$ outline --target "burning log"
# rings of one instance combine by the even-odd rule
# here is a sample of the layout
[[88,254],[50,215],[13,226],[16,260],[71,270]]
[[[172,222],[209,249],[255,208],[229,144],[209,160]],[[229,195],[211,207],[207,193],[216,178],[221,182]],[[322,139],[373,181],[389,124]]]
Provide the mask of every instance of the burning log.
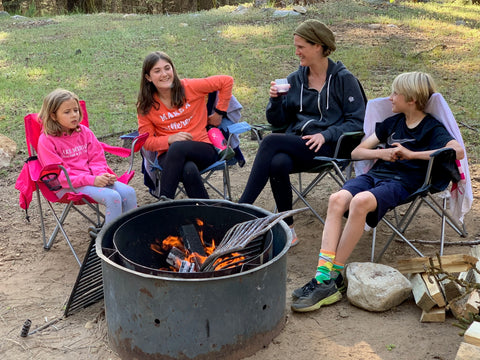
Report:
[[200,265],[198,264],[196,256],[192,259],[195,260],[192,262],[186,259],[186,254],[181,250],[176,247],[172,247],[167,257],[166,262],[179,272],[183,273],[187,273],[196,272]]
[[204,248],[204,244],[197,231],[193,224],[189,224],[181,226],[180,231],[180,235],[182,239],[184,245],[187,251],[189,251],[191,254],[196,253],[203,257],[207,256]]

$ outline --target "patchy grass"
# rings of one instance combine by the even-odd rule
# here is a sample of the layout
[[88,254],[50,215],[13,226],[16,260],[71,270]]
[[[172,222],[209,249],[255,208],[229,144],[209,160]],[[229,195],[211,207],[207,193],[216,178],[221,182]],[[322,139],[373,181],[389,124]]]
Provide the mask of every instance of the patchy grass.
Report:
[[244,106],[244,119],[252,123],[263,122],[269,84],[272,79],[285,76],[297,68],[298,61],[294,54],[292,34],[296,26],[307,18],[317,18],[327,23],[336,32],[338,47],[332,58],[343,62],[362,82],[369,97],[388,96],[392,79],[401,72],[417,70],[432,73],[461,125],[471,161],[480,159],[480,107],[478,99],[478,84],[480,80],[480,7],[431,2],[427,3],[402,2],[386,3],[370,3],[350,0],[328,1],[309,7],[306,15],[275,17],[273,8],[258,9],[251,6],[246,14],[237,14],[232,6],[204,12],[168,16],[108,14],[77,15],[19,19],[0,17],[0,132],[14,139],[22,150],[24,146],[23,115],[39,111],[43,97],[57,87],[69,88],[87,101],[93,129],[98,136],[127,132],[137,127],[135,105],[142,62],[146,54],[154,50],[163,50],[173,58],[181,77],[201,77],[221,73],[232,75],[235,79],[234,93]]

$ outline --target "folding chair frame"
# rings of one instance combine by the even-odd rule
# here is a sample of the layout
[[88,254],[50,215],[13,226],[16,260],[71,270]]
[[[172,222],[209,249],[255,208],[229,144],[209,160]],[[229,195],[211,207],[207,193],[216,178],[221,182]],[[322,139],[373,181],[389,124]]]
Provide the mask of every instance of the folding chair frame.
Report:
[[[52,246],[59,232],[61,232],[80,267],[81,262],[63,226],[72,208],[94,226],[98,228],[102,226],[105,216],[100,210],[98,204],[92,199],[74,189],[66,169],[60,164],[46,166],[42,171],[48,168],[51,170],[55,169],[58,174],[61,170],[65,175],[71,191],[63,196],[68,200],[62,201],[56,197],[56,194],[49,190],[40,178],[36,179],[32,179],[35,183],[35,190],[39,209],[43,244],[44,250],[49,250]],[[117,156],[129,157],[129,166],[123,175],[119,177],[119,181],[128,183],[134,175],[133,166],[135,152],[139,151],[149,134],[144,134],[133,139],[130,150],[101,143],[106,152],[114,152]],[[32,117],[33,114],[29,114],[24,118],[28,152],[31,160],[38,162],[36,158],[36,148],[38,139],[41,129],[42,124]],[[55,220],[56,226],[47,241],[45,221],[40,193],[42,194],[50,209]],[[95,216],[89,216],[77,207],[85,204],[95,212]],[[84,113],[84,121],[81,122],[88,127],[88,116],[86,109],[85,102],[81,99],[80,104]],[[57,214],[52,203],[58,203],[65,204],[60,215]]]
[[[310,169],[302,172],[298,172],[298,187],[291,183],[292,191],[296,194],[297,198],[293,201],[293,205],[300,201],[304,203],[321,223],[325,224],[324,220],[310,203],[306,199],[306,197],[328,174],[340,187],[351,177],[352,169],[351,151],[360,143],[364,135],[362,131],[356,132],[347,132],[341,135],[337,142],[333,157],[323,157],[321,156],[313,158],[319,163]],[[263,139],[263,131],[269,131],[275,133],[280,133],[284,132],[285,128],[276,128],[269,125],[254,125],[251,129],[259,144]],[[318,175],[304,188],[302,184],[302,173],[317,173]]]
[[[81,262],[68,236],[63,227],[65,221],[72,208],[76,211],[89,222],[96,227],[101,227],[103,221],[105,216],[102,212],[100,212],[98,204],[90,202],[83,196],[81,200],[84,204],[89,206],[95,213],[96,221],[92,218],[88,216],[75,205],[75,201],[72,200],[65,205],[59,218],[51,202],[47,200],[47,204],[49,207],[56,222],[54,230],[47,241],[46,236],[46,228],[41,201],[40,190],[38,183],[35,183],[41,223],[42,237],[45,250],[49,250],[53,244],[59,231],[62,233],[78,264],[81,266]],[[66,169],[62,166],[58,165],[61,170],[66,176],[70,186],[73,192],[77,192],[73,188]]]
[[[238,163],[235,157],[230,157],[231,153],[228,151],[224,151],[222,157],[214,163],[200,172],[203,183],[221,197],[230,201],[232,196],[229,167]],[[157,198],[160,198],[159,191],[160,187],[159,183],[162,169],[158,162],[156,152],[153,152],[142,149],[141,153],[144,160],[144,166],[148,166],[155,174],[155,187],[156,191],[150,189],[151,195]],[[240,122],[228,126],[229,136],[227,142],[227,149],[229,148],[233,135],[237,135],[252,130],[249,124],[245,122]],[[209,178],[217,171],[223,171],[223,192],[213,185]],[[181,184],[179,184],[175,197],[182,193],[186,194],[185,190]],[[123,136],[125,139],[136,134],[139,132],[135,132]]]
[[324,219],[318,214],[314,208],[306,199],[306,197],[320,181],[328,175],[341,187],[351,177],[352,169],[352,164],[351,153],[356,146],[360,143],[364,135],[361,131],[358,132],[348,132],[341,135],[337,142],[333,158],[320,156],[313,158],[320,163],[311,169],[303,172],[319,174],[302,190],[301,172],[297,174],[299,175],[299,186],[298,190],[292,183],[291,187],[297,196],[293,203],[294,204],[300,200],[308,207],[320,222],[324,225],[325,223]]
[[452,149],[441,149],[432,154],[430,158],[424,183],[421,188],[405,200],[404,204],[410,203],[406,213],[399,219],[397,212],[393,209],[396,225],[384,217],[380,220],[387,225],[393,232],[385,245],[376,258],[375,257],[376,228],[373,229],[371,259],[371,261],[379,262],[396,235],[409,246],[417,254],[422,257],[425,256],[403,235],[414,218],[421,205],[425,202],[435,213],[441,217],[440,256],[443,255],[445,232],[445,225],[447,224],[462,237],[466,237],[467,233],[464,226],[452,217],[447,208],[447,197],[444,195],[441,203],[434,198],[433,194],[438,193],[444,190],[437,190],[432,187],[432,171],[434,167],[446,157],[455,158],[455,151]]

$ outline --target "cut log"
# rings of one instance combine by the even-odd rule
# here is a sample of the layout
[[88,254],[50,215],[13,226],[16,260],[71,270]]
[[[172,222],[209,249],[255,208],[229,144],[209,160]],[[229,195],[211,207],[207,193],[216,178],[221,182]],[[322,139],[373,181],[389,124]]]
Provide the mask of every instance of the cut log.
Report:
[[463,272],[462,272],[458,275],[458,279],[469,283],[475,281],[473,268],[468,270]]
[[463,294],[461,293],[463,293],[461,288],[456,282],[449,279],[445,279],[439,283],[442,289],[445,296],[447,302],[450,303],[453,299],[457,298]]
[[424,311],[423,309],[420,320],[422,322],[445,322],[445,317],[446,319],[445,312],[446,314],[445,307],[440,307],[440,308],[435,306],[429,311]]
[[455,360],[480,360],[480,347],[464,342],[463,341],[460,345],[456,355]]
[[195,227],[193,224],[191,224],[180,226],[180,235],[182,238],[185,247],[191,254],[196,253],[202,256],[206,256],[205,250],[203,244]]
[[465,332],[464,337],[465,342],[466,342],[473,345],[480,346],[480,322],[474,321]]
[[465,305],[467,301],[467,297],[463,296],[457,300],[450,303],[449,302],[449,307],[453,315],[458,319],[462,318],[466,318],[468,317],[468,313],[466,312]]
[[[477,261],[476,265],[476,269],[479,271],[474,271],[472,268],[472,273],[474,278],[475,283],[480,284],[480,261]],[[480,260],[480,245],[475,245],[477,246],[472,247],[471,251],[471,255]]]
[[465,309],[468,313],[477,314],[479,313],[480,301],[480,294],[478,290],[475,290],[471,292],[465,305]]
[[425,283],[427,288],[430,295],[434,300],[438,306],[439,307],[441,308],[446,306],[446,303],[444,295],[435,277],[431,275],[425,274],[427,273],[422,273],[421,276]]
[[[452,273],[465,271],[473,267],[478,260],[474,257],[469,255],[457,254],[452,255],[445,255],[440,257],[443,269],[445,271]],[[406,274],[411,273],[411,274],[424,272],[430,266],[429,257],[419,257],[415,258],[407,259],[403,260],[399,260],[396,267],[401,273]],[[438,266],[438,261],[437,257],[432,257],[434,266]]]
[[423,279],[420,274],[414,274],[410,280],[412,286],[412,290],[415,300],[416,304],[423,310],[427,312],[431,310],[436,304],[436,302],[430,295],[427,287]]

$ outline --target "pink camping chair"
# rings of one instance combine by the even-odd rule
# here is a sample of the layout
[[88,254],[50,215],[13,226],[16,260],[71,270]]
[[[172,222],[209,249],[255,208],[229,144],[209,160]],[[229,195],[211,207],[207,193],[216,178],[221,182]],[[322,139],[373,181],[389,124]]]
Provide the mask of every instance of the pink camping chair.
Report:
[[[30,113],[24,117],[26,142],[29,156],[24,165],[16,183],[16,189],[20,191],[20,205],[27,213],[26,217],[29,221],[28,210],[34,190],[37,194],[44,248],[49,251],[59,231],[62,233],[77,262],[81,267],[81,262],[75,251],[63,225],[71,209],[75,210],[96,227],[101,227],[104,220],[104,214],[100,212],[98,204],[88,196],[79,192],[73,188],[66,169],[61,164],[49,165],[43,168],[36,156],[38,140],[42,131],[42,124],[36,113]],[[118,180],[126,184],[132,179],[135,173],[133,169],[134,154],[140,150],[149,134],[143,134],[133,139],[130,149],[123,148],[101,143],[104,151],[120,157],[129,158],[129,167],[121,176],[117,176]],[[71,191],[58,198],[55,192],[56,189],[52,187],[49,178],[55,179],[62,170],[70,186]],[[54,230],[47,241],[45,222],[40,194],[40,192],[49,207],[56,222]],[[85,101],[81,100],[80,105],[82,109],[83,117],[82,124],[89,127],[88,116]],[[80,209],[79,205],[86,205],[93,210],[95,216],[89,215]],[[63,209],[59,217],[53,207],[54,203],[63,204]],[[114,174],[113,170],[108,170]]]

